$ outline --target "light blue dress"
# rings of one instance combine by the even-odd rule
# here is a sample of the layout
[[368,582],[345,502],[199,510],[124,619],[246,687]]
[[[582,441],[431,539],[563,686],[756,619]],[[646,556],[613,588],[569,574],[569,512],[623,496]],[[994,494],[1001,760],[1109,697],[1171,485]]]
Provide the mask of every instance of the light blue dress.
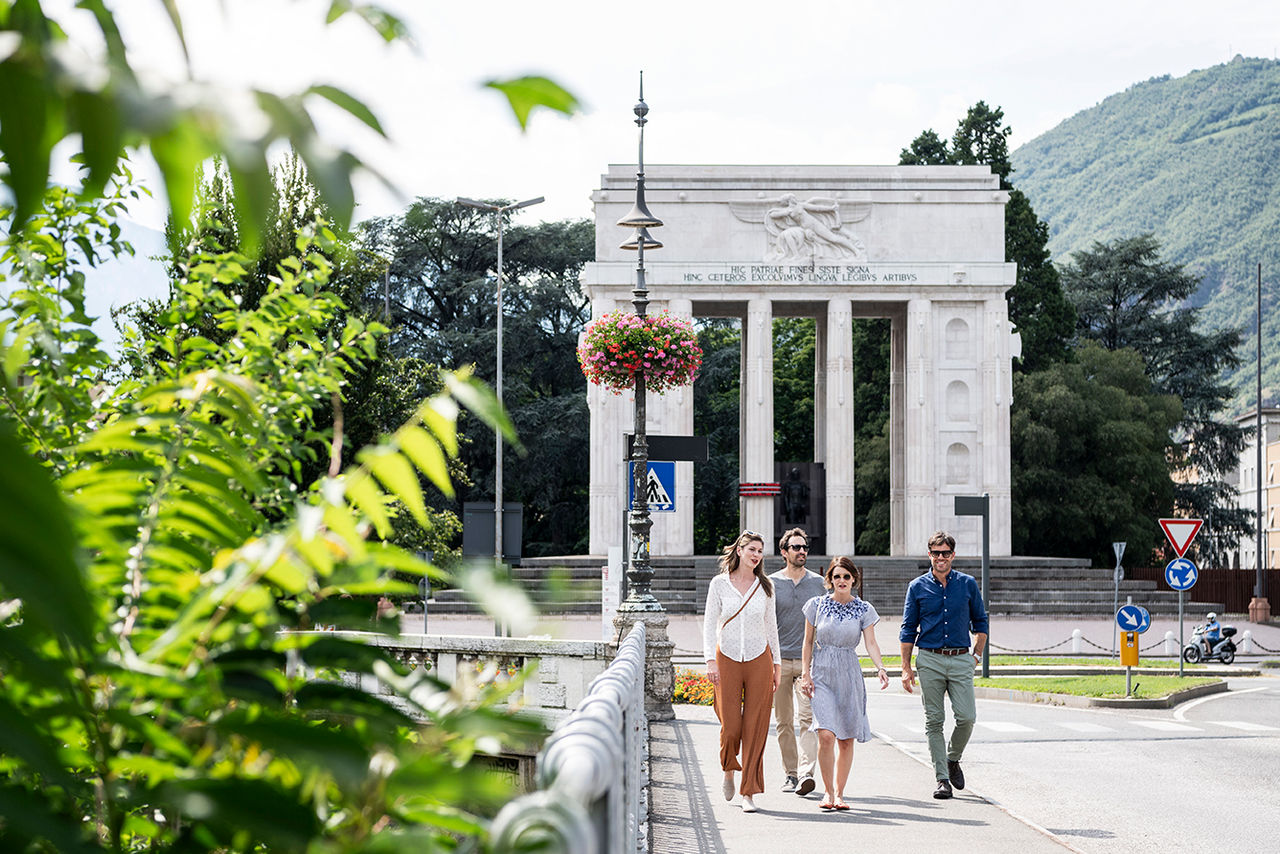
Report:
[[802,607],[806,620],[815,626],[815,640],[810,672],[814,687],[811,705],[813,716],[810,730],[830,730],[838,740],[853,738],[860,742],[870,741],[871,733],[866,708],[866,688],[856,650],[864,629],[879,621],[878,613],[869,603],[855,596],[851,602],[843,604],[836,602],[829,594],[811,599]]

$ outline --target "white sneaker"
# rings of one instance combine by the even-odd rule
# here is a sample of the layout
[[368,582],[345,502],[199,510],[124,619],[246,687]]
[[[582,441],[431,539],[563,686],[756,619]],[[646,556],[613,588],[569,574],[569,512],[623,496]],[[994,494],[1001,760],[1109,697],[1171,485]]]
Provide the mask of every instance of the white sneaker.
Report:
[[741,809],[745,813],[752,813],[757,812],[757,808],[751,796],[743,796]]
[[724,777],[723,784],[723,793],[726,801],[732,801],[736,790],[735,780],[733,774],[729,773]]

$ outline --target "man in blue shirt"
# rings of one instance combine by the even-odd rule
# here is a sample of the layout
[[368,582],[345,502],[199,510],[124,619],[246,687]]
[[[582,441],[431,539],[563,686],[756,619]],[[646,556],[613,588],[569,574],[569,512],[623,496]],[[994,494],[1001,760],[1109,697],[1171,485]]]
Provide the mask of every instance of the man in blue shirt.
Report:
[[[980,663],[988,635],[989,623],[978,585],[973,577],[951,569],[956,540],[941,530],[928,539],[930,570],[912,581],[906,595],[900,634],[903,688],[910,694],[918,671],[925,716],[925,729],[937,781],[934,798],[951,799],[954,789],[963,789],[965,784],[960,762],[977,718],[973,682],[975,664]],[[943,727],[945,719],[944,697],[950,696],[955,725],[949,740],[944,739]],[[918,648],[916,670],[912,670],[912,648]]]

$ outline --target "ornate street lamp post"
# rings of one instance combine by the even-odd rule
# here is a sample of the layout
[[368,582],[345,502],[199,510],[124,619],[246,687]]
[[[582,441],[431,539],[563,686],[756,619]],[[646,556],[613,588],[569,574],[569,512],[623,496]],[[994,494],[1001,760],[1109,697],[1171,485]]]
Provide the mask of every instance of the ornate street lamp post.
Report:
[[[635,374],[635,408],[634,437],[631,456],[635,497],[630,511],[627,578],[629,583],[628,597],[619,606],[615,623],[621,637],[624,630],[642,619],[646,624],[647,643],[646,672],[646,711],[650,719],[665,720],[674,717],[671,705],[674,676],[670,658],[674,646],[668,639],[666,613],[651,591],[653,572],[650,559],[650,533],[652,525],[647,497],[648,475],[648,448],[646,426],[646,379],[642,372]],[[648,210],[645,199],[644,154],[644,129],[649,109],[643,98],[643,78],[641,73],[639,102],[634,107],[639,136],[636,194],[634,208],[616,224],[635,230],[634,236],[620,247],[637,251],[636,281],[632,301],[638,316],[645,317],[649,299],[645,281],[644,250],[661,248],[662,244],[649,235],[648,229],[663,226],[662,222]]]

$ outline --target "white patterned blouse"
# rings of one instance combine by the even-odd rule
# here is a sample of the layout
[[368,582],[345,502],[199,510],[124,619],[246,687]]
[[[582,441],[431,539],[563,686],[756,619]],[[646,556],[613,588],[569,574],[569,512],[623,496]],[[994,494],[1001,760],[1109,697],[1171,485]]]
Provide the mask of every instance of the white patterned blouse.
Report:
[[[766,647],[771,651],[774,665],[781,662],[775,604],[772,597],[757,589],[760,583],[758,578],[744,596],[732,585],[728,573],[722,572],[712,578],[708,588],[704,619],[704,660],[715,661],[717,646],[726,657],[741,662],[749,661],[760,655]],[[746,605],[727,627],[723,625],[743,604],[750,597]]]

